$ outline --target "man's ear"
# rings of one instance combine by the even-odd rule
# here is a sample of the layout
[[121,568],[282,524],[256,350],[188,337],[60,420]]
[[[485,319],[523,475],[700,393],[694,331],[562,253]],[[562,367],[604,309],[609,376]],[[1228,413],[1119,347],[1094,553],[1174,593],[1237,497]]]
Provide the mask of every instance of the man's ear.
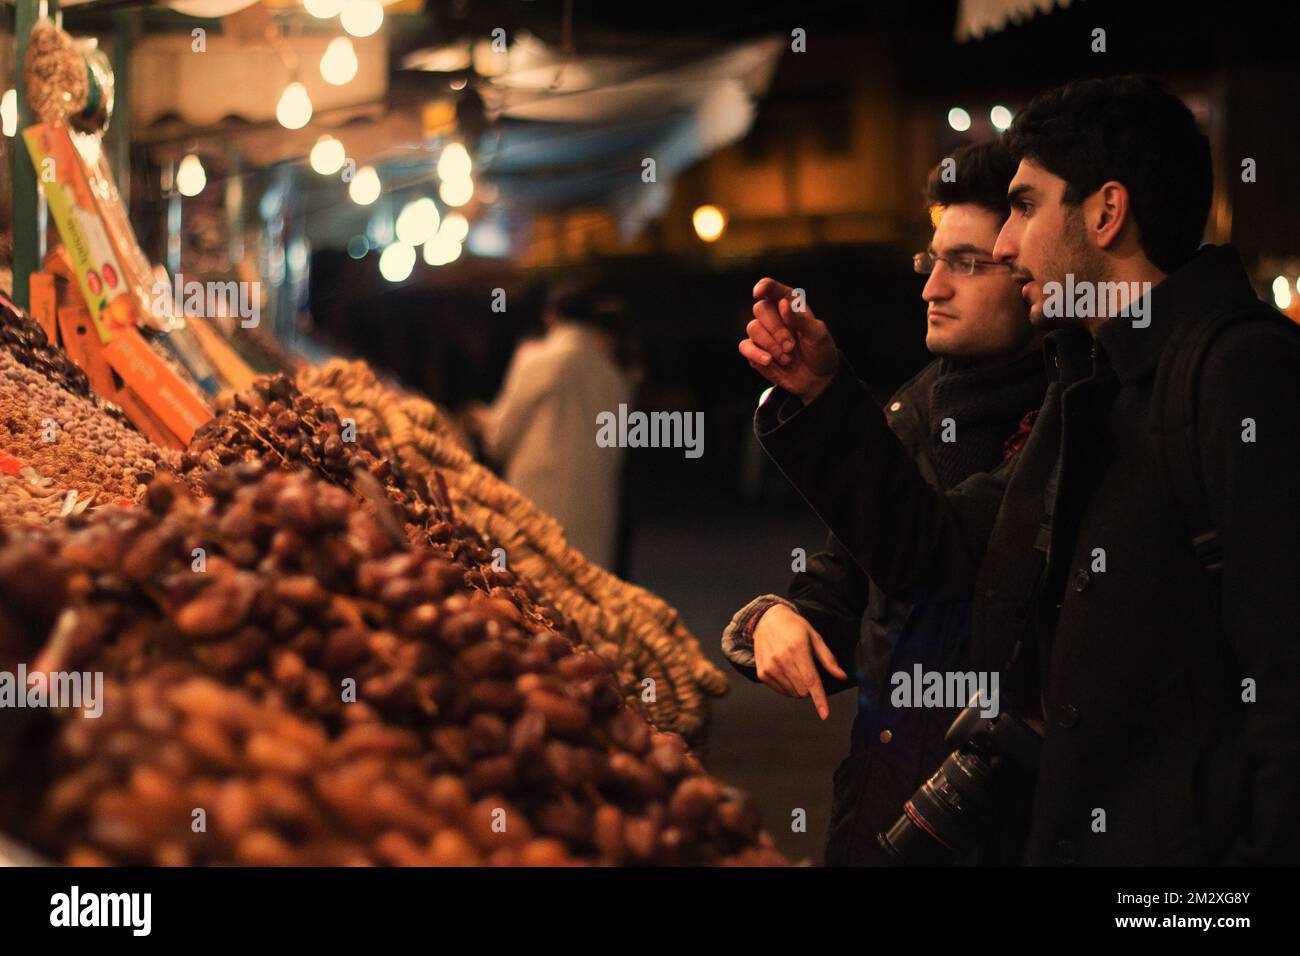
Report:
[[1131,227],[1130,217],[1131,213],[1127,188],[1119,181],[1107,181],[1085,201],[1085,223],[1098,249],[1107,250],[1117,243],[1127,227]]

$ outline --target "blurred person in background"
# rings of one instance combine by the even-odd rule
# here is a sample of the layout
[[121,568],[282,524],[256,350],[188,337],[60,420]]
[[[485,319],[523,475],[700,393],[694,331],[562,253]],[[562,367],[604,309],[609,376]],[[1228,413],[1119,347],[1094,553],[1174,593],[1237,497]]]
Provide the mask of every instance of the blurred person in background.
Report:
[[618,411],[619,403],[630,403],[633,385],[617,364],[616,308],[587,286],[571,285],[553,289],[543,312],[544,336],[520,343],[510,361],[500,393],[491,405],[471,408],[465,418],[471,430],[477,434],[488,457],[502,467],[504,479],[562,525],[568,544],[596,563],[610,569],[617,567],[624,449],[599,447],[596,441],[598,413]]
[[[826,852],[827,865],[873,865],[887,862],[874,837],[894,823],[904,802],[946,755],[943,738],[957,711],[942,708],[901,710],[889,702],[888,675],[921,664],[925,670],[952,669],[970,637],[970,600],[917,592],[890,597],[873,584],[832,534],[824,551],[808,557],[806,570],[795,575],[785,597],[763,594],[740,610],[724,633],[723,650],[740,672],[787,696],[812,698],[823,720],[829,714],[827,695],[858,686],[858,702],[850,753],[834,776],[832,814]],[[929,248],[914,258],[916,271],[929,275],[921,295],[927,305],[926,348],[936,358],[886,402],[886,419],[930,485],[945,490],[977,472],[993,471],[1013,456],[1043,398],[1047,385],[1039,341],[1009,266],[993,261],[992,247],[1010,212],[1006,191],[1017,166],[1005,146],[999,141],[963,146],[932,171],[926,187],[927,204],[942,211]],[[747,351],[748,339],[740,350],[769,379],[779,384],[780,375],[761,365],[761,356]],[[747,330],[754,341],[763,342],[763,329],[757,317]],[[760,298],[754,312],[769,306]],[[945,422],[953,427],[945,441]]]

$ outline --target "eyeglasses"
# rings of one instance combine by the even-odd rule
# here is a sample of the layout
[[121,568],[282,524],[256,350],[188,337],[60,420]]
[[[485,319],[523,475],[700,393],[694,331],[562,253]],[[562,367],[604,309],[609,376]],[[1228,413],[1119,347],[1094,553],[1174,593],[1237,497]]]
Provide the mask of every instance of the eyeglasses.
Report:
[[1011,264],[979,259],[965,255],[952,258],[934,255],[927,252],[918,252],[913,257],[914,272],[927,276],[933,272],[937,262],[945,262],[955,275],[970,276],[976,273],[1011,268]]

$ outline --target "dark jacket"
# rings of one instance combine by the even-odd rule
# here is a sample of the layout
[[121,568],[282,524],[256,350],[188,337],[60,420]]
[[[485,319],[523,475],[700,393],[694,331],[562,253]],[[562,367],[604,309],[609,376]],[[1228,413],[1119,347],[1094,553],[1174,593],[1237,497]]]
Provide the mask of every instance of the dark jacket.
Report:
[[[891,599],[872,582],[832,534],[824,550],[809,557],[806,570],[796,573],[787,591],[788,598],[825,641],[851,680],[836,679],[818,667],[828,694],[857,687],[857,707],[850,754],[835,773],[826,854],[827,865],[866,865],[887,863],[874,837],[895,822],[905,801],[948,754],[942,741],[957,709],[899,709],[889,702],[889,675],[920,663],[926,671],[954,668],[970,640],[970,597],[946,597],[915,589],[903,599]],[[937,488],[945,488],[974,472],[999,468],[1009,455],[1007,444],[1026,414],[1038,409],[1046,384],[1039,356],[1031,354],[997,367],[956,372],[942,360],[931,362],[885,404],[885,418],[927,482]],[[942,421],[951,416],[962,445],[960,450],[942,442]],[[729,655],[734,666],[751,679],[757,679],[753,669]]]
[[[854,558],[893,594],[919,585],[948,595],[975,594],[970,666],[999,671],[1017,642],[1024,646],[1015,711],[1046,720],[1046,735],[1019,857],[1028,863],[1157,864],[1300,862],[1300,420],[1300,330],[1256,298],[1235,249],[1209,247],[1151,291],[1148,328],[1117,317],[1099,328],[1095,340],[1081,329],[1057,330],[1045,342],[1050,382],[1042,411],[1011,474],[975,476],[944,494],[929,488],[847,364],[810,406],[776,391],[755,415],[762,444]],[[1152,436],[1150,400],[1155,370],[1172,329],[1226,305],[1243,314],[1212,343],[1195,386],[1195,437],[1223,552],[1223,570],[1216,580],[1201,567],[1162,479]],[[1243,440],[1250,419],[1255,441]]]

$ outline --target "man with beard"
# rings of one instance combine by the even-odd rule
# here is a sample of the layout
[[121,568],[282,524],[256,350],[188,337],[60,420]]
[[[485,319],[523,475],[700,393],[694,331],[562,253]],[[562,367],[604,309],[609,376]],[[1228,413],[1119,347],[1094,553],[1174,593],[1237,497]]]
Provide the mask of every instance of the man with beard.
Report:
[[[903,602],[881,593],[831,535],[824,551],[808,557],[806,570],[796,574],[785,598],[770,594],[757,597],[737,613],[723,635],[724,653],[741,673],[791,697],[811,697],[823,719],[828,715],[827,695],[857,686],[858,707],[849,755],[837,771],[826,857],[829,865],[867,865],[888,862],[875,842],[876,832],[892,823],[905,799],[944,756],[943,735],[956,713],[949,709],[909,711],[890,705],[887,676],[920,663],[930,671],[952,666],[969,638],[970,600],[912,591]],[[927,306],[926,348],[937,358],[895,393],[885,407],[886,420],[931,485],[946,490],[976,472],[996,469],[1013,452],[1022,421],[1038,409],[1046,386],[1039,341],[1008,265],[992,260],[993,245],[1009,213],[1005,195],[1016,165],[1002,142],[965,145],[931,171],[926,188],[927,205],[941,212],[929,249],[914,256],[915,270],[929,275],[921,295]],[[749,333],[762,337],[762,323],[755,317]],[[780,358],[771,380],[782,383]]]
[[1300,861],[1300,578],[1300,330],[1257,298],[1234,248],[1198,248],[1213,189],[1208,143],[1183,102],[1146,77],[1083,80],[1038,96],[1015,120],[1007,140],[1020,165],[1009,192],[1013,210],[994,247],[994,258],[1013,265],[1036,325],[1047,329],[1048,396],[1012,473],[976,475],[943,494],[929,488],[818,320],[774,280],[758,283],[765,334],[752,345],[781,366],[793,388],[775,391],[755,415],[759,439],[851,555],[891,594],[912,586],[975,595],[969,660],[977,670],[1005,671],[1002,717],[1042,721],[1043,739],[1020,824],[1000,833],[1007,857],[1035,864],[1244,864]]

